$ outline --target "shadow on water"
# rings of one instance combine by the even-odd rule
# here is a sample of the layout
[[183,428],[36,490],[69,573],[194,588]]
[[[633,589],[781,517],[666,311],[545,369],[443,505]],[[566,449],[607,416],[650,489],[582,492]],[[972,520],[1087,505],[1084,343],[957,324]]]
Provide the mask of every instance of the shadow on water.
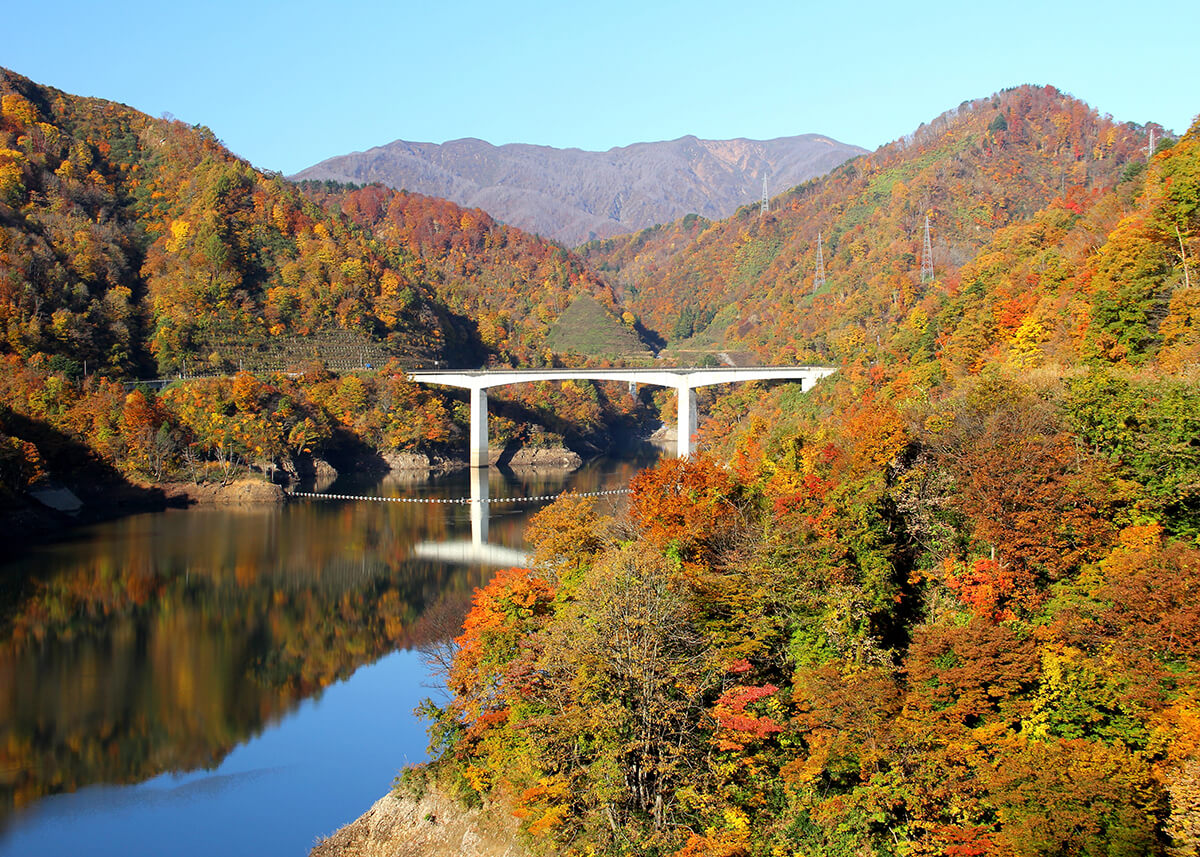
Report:
[[[465,544],[519,553],[525,521],[546,503],[511,503],[513,498],[621,487],[656,454],[650,450],[630,459],[593,461],[574,474],[545,471],[517,473],[494,469],[475,474],[475,492],[491,499],[481,520],[478,504],[434,504],[315,500],[278,507],[201,508],[140,515],[84,529],[68,542],[36,548],[0,569],[0,579],[10,581],[0,602],[0,830],[9,826],[15,812],[51,795],[100,783],[129,785],[169,772],[216,768],[236,746],[273,728],[288,712],[392,651],[428,645],[456,633],[473,591],[495,568],[479,556],[448,557],[418,550],[423,545]],[[466,472],[432,480],[390,476],[382,480],[340,479],[329,492],[387,497],[470,498],[472,473]]]

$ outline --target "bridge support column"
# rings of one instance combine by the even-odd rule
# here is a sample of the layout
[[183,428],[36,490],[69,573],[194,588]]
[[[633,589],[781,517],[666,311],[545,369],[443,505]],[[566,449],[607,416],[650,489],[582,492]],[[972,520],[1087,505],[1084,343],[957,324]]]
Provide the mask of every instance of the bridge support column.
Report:
[[472,468],[488,467],[488,424],[487,393],[486,388],[473,388],[469,390],[470,411],[469,444],[470,464]]
[[678,408],[677,427],[677,458],[688,458],[692,450],[692,439],[697,430],[697,410],[695,388],[681,383],[677,388],[677,404]]

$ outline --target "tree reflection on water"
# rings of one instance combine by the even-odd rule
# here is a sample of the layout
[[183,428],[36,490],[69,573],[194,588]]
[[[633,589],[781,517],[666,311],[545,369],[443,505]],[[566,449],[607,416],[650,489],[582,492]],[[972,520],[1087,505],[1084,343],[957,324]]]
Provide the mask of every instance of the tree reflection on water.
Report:
[[[418,559],[414,545],[470,538],[470,505],[314,501],[277,508],[195,509],[127,518],[77,533],[72,541],[42,548],[0,568],[6,588],[0,598],[0,823],[7,825],[13,811],[49,795],[97,783],[135,783],[163,773],[215,767],[236,745],[264,731],[302,701],[397,648],[413,648],[456,633],[473,590],[488,579],[493,569]],[[395,479],[352,491],[390,496],[463,496],[469,487],[464,476],[408,485]],[[524,521],[537,505],[493,504],[489,510],[491,543],[520,548]],[[493,498],[555,493],[564,487],[564,473],[519,479],[494,473],[490,492]],[[573,475],[571,487],[585,491],[626,482],[638,463],[621,461]]]

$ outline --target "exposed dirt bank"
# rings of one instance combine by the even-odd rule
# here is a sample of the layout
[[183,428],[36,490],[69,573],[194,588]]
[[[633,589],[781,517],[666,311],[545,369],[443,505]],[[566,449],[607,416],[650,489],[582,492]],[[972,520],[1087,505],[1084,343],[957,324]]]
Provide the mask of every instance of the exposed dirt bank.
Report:
[[240,479],[228,484],[183,482],[179,483],[134,484],[113,481],[94,484],[77,484],[67,488],[56,482],[52,487],[42,487],[0,509],[0,531],[9,534],[10,546],[23,546],[57,540],[73,528],[142,512],[162,510],[169,507],[182,508],[195,505],[270,505],[284,503],[287,495],[280,486],[253,477]]
[[509,813],[495,805],[476,809],[465,808],[437,787],[432,787],[419,797],[391,793],[377,801],[365,814],[317,844],[309,857],[526,857],[527,852],[517,844],[518,820]]
[[0,508],[0,529],[9,547],[20,547],[59,539],[72,528],[146,511],[163,509],[170,504],[163,492],[154,486],[137,486],[118,479],[97,479],[93,481],[64,483],[56,480],[47,480],[25,495],[11,499]]
[[165,483],[154,486],[163,492],[169,505],[195,505],[279,504],[285,502],[286,496],[284,490],[279,486],[256,478],[243,478],[227,484],[213,483]]

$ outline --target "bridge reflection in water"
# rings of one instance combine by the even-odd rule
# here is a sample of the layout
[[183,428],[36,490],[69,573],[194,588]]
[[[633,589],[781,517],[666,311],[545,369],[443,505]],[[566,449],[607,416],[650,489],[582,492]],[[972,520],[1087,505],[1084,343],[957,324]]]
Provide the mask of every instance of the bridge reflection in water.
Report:
[[[472,468],[470,472],[471,484],[471,497],[462,501],[470,505],[471,541],[436,542],[424,541],[414,546],[413,555],[419,558],[476,566],[527,566],[530,560],[528,553],[489,542],[489,516],[491,504],[524,505],[552,502],[562,494],[490,499],[489,492],[488,470]],[[573,492],[575,497],[604,497],[629,494],[628,488],[583,492]]]
[[[468,505],[472,536],[470,541],[423,541],[413,546],[412,555],[417,558],[449,563],[476,566],[524,566],[530,559],[525,552],[489,542],[489,526],[490,506],[494,503],[510,506],[527,506],[555,501],[562,493],[507,497],[490,499],[489,470],[472,468],[469,472],[471,497],[458,498],[377,496],[315,492],[291,492],[290,497],[339,501],[371,501],[384,503]],[[628,488],[572,493],[581,497],[615,496],[630,493]]]
[[424,541],[414,545],[413,554],[419,558],[457,564],[499,566],[526,566],[529,558],[526,552],[488,543],[490,500],[488,479],[489,471],[485,468],[470,468],[470,484],[471,494],[469,502],[471,530],[471,539],[447,542]]

